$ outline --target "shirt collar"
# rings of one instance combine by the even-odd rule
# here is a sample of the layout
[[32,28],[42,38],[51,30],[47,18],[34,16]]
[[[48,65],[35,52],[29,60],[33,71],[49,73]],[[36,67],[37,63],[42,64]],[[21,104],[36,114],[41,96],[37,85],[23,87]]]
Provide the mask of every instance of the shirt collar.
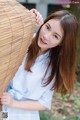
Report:
[[46,59],[49,58],[49,51],[50,53],[49,49],[48,51],[43,54],[42,54],[36,58],[36,62],[41,62],[41,61]]

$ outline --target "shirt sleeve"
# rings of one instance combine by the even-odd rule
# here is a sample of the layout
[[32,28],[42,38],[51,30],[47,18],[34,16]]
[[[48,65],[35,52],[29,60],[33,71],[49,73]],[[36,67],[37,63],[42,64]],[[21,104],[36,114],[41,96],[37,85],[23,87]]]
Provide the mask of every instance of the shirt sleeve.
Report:
[[49,90],[51,89],[47,89],[40,98],[39,101],[40,103],[48,109],[49,109],[50,111],[51,107],[52,98],[54,91]]

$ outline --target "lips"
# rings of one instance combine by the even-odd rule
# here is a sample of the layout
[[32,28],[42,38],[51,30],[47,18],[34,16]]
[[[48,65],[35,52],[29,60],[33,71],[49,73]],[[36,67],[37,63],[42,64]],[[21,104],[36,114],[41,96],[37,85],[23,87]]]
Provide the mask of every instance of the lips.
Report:
[[45,42],[43,42],[45,41],[41,38],[40,37],[40,42],[44,44],[48,44]]

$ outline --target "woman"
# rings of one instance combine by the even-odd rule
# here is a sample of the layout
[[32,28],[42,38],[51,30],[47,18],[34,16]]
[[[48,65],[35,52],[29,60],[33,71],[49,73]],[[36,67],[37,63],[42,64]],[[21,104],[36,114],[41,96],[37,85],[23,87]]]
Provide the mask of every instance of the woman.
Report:
[[[75,78],[76,58],[76,53],[77,49],[76,44],[77,30],[78,26],[76,18],[71,13],[66,10],[62,10],[54,13],[49,16],[40,27],[40,28],[37,33],[33,39],[28,51],[22,63],[10,84],[9,85],[7,89],[7,92],[4,92],[1,101],[3,105],[3,111],[8,111],[9,116],[9,120],[40,120],[39,114],[39,110],[43,110],[50,109],[51,107],[51,102],[54,90],[63,94],[66,94],[67,92],[71,93],[73,90]],[[42,20],[40,15],[37,11],[33,9],[31,12],[35,15],[37,23],[39,23],[40,24]]]

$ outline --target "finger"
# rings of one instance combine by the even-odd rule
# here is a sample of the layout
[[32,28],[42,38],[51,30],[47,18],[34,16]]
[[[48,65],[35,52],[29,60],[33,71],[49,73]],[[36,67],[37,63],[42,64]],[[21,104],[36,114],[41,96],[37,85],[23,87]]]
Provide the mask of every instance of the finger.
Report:
[[2,95],[1,101],[5,100],[9,100],[10,98],[11,97],[3,96]]
[[9,94],[4,94],[0,97],[2,98],[5,97],[9,97],[11,95]]
[[30,11],[34,16],[35,14],[35,18],[37,15],[37,11],[35,9],[31,9]]
[[43,24],[43,20],[42,20],[36,23],[38,24],[36,25],[41,26]]
[[1,104],[7,105],[9,104],[5,101],[2,101]]
[[9,95],[11,93],[7,92],[4,92],[3,95]]
[[8,98],[10,97],[2,96],[1,100],[4,99],[10,99]]
[[42,16],[38,11],[36,14],[36,18],[42,18]]
[[7,101],[9,99],[7,98],[3,98],[5,97],[1,98],[1,101]]
[[34,10],[33,13],[35,14],[36,20],[41,14],[36,10]]
[[8,103],[7,101],[1,101],[1,104]]
[[6,93],[3,93],[3,96],[9,97],[13,96],[8,92],[4,92]]
[[37,10],[33,8],[29,11],[35,11]]
[[39,12],[35,9],[34,9],[29,10],[35,13],[37,13]]
[[43,24],[43,20],[39,20],[41,21],[37,21],[37,24]]
[[36,18],[37,21],[43,21],[42,15],[38,16]]
[[41,20],[42,18],[41,14],[40,16],[36,16],[36,20]]

